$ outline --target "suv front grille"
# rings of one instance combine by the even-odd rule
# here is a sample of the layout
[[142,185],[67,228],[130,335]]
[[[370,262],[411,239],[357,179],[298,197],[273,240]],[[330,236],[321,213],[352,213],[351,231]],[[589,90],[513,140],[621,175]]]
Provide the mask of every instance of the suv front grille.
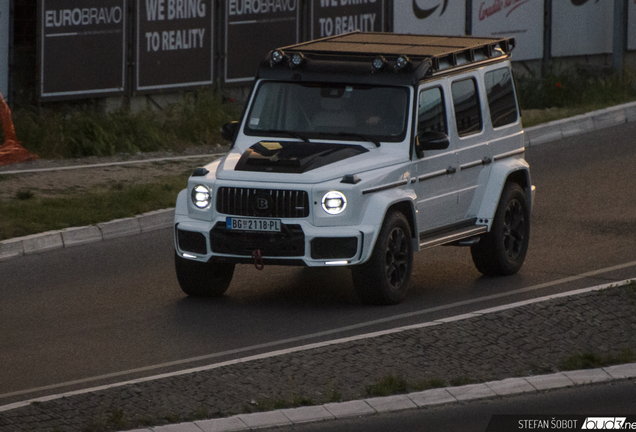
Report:
[[216,210],[220,213],[238,216],[259,217],[294,218],[303,218],[309,216],[309,201],[307,191],[287,190],[243,188],[227,187],[221,187],[217,190],[216,197]]

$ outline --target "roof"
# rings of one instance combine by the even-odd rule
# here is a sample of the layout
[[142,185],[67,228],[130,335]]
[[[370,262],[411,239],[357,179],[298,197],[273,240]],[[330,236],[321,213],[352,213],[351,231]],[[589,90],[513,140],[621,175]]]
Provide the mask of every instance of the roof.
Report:
[[[402,71],[403,78],[408,78],[409,82],[418,81],[425,76],[458,68],[473,64],[508,58],[515,45],[515,39],[511,37],[497,38],[490,38],[466,36],[444,36],[367,32],[357,32],[349,33],[279,48],[274,51],[282,51],[287,60],[295,53],[301,53],[303,57],[303,65],[295,69],[299,72],[325,72],[338,73],[340,68],[346,74],[346,70],[356,69],[356,65],[364,64],[366,74],[369,74],[372,60],[380,56],[395,73],[395,62],[399,56],[407,56],[410,65]],[[265,68],[275,69],[276,65],[271,61],[271,53],[262,63],[259,75],[267,74]],[[386,80],[403,81],[393,74],[393,78]],[[288,61],[283,63],[290,65]]]

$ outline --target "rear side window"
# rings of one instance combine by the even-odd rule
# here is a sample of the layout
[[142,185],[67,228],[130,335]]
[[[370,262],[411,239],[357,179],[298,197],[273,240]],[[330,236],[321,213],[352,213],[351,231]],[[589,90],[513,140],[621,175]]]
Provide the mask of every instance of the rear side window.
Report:
[[506,67],[485,73],[485,83],[491,119],[494,128],[517,122],[518,114],[511,73],[510,69]]
[[447,120],[443,93],[441,88],[436,87],[424,90],[420,93],[418,115],[418,128],[419,132],[430,131],[434,131],[448,133],[447,126]]
[[480,132],[482,129],[482,119],[478,93],[476,83],[474,79],[471,78],[457,81],[452,84],[452,94],[458,135],[461,137]]

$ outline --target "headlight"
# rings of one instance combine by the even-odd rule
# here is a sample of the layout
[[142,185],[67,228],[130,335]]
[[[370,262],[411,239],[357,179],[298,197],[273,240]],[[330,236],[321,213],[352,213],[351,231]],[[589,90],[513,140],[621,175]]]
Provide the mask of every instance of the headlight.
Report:
[[211,195],[210,191],[208,187],[204,185],[196,185],[192,191],[192,200],[195,206],[200,209],[205,209],[209,207],[211,203]]
[[340,214],[346,208],[347,202],[345,195],[340,192],[336,191],[330,191],[325,194],[322,199],[322,206],[323,210],[329,214],[334,215]]

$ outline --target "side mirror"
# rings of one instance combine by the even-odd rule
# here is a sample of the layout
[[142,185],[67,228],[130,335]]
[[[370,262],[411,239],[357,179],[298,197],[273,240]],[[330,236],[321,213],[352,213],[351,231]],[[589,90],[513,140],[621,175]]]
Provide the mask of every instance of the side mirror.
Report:
[[448,135],[442,132],[432,131],[425,131],[418,134],[416,145],[416,151],[418,158],[424,157],[423,156],[424,151],[437,150],[443,150],[449,147],[450,143]]
[[231,122],[230,122],[223,125],[220,130],[222,138],[228,141],[233,141],[235,138],[240,126],[239,122],[235,121]]

